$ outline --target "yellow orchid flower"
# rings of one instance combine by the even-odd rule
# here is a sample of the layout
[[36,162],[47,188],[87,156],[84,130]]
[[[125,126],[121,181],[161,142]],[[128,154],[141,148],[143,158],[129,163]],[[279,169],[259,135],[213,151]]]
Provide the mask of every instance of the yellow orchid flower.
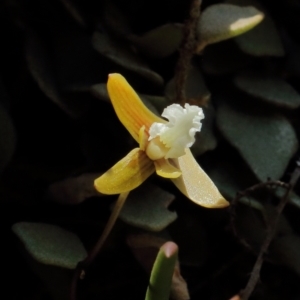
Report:
[[118,74],[110,74],[107,85],[108,92],[113,106],[119,119],[133,137],[139,144],[139,148],[134,149],[100,177],[95,180],[95,188],[100,192],[104,194],[120,194],[128,192],[134,189],[143,183],[155,170],[158,175],[166,178],[170,178],[182,193],[188,198],[199,205],[210,208],[220,208],[228,206],[229,204],[220,193],[217,188],[205,172],[200,167],[191,153],[190,148],[195,140],[195,133],[201,129],[201,121],[204,117],[202,109],[198,106],[186,104],[184,108],[178,104],[172,104],[165,109],[162,116],[169,120],[169,122],[153,114],[143,103],[137,94],[122,75]]

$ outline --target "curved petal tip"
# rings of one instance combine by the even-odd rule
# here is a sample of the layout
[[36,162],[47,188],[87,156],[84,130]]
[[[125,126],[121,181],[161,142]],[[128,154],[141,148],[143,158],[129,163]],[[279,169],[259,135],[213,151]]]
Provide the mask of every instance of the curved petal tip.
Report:
[[223,208],[228,206],[229,202],[224,199],[215,185],[209,177],[198,164],[191,153],[189,149],[186,149],[186,154],[173,161],[176,163],[177,167],[181,170],[182,174],[179,178],[172,179],[173,182],[184,195],[192,201],[197,204],[204,207],[211,208]]

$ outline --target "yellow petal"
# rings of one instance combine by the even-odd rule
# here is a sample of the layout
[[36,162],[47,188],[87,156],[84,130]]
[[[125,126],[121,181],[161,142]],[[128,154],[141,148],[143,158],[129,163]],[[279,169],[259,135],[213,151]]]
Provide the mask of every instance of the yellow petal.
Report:
[[169,161],[163,158],[164,159],[161,159],[154,161],[154,163],[156,170],[157,175],[158,175],[165,178],[177,178],[182,174],[180,170],[169,163]]
[[140,150],[139,148],[135,148],[130,152],[121,160],[117,163],[100,177],[95,180],[94,183],[96,190],[104,194],[118,194],[130,191],[134,189],[144,182],[155,170],[154,166],[153,161],[148,158],[144,151]]
[[145,131],[145,126],[142,126],[139,131],[139,146],[141,150],[145,151],[146,149],[146,148],[148,141],[148,136],[146,132]]
[[204,171],[200,167],[189,149],[186,149],[186,154],[183,156],[173,160],[181,171],[183,175],[178,178],[172,180],[182,193],[184,194],[191,200],[197,204],[209,208],[222,208],[228,206],[229,204],[223,197],[220,193],[215,185]]
[[146,134],[148,139],[148,131],[153,122],[165,123],[166,121],[152,113],[142,102],[137,94],[122,75],[116,73],[114,74],[110,74],[108,79],[107,86],[108,92],[116,113],[118,117],[122,123],[130,133],[137,142],[139,142],[139,132],[140,128],[144,125]]

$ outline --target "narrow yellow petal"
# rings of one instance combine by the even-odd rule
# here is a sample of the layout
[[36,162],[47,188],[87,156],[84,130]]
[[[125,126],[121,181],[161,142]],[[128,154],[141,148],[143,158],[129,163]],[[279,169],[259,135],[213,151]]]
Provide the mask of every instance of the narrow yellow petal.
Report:
[[158,175],[165,178],[177,178],[182,174],[180,170],[174,166],[170,164],[171,163],[167,160],[163,158],[164,159],[155,160],[154,163],[156,170],[157,175]]
[[122,75],[116,73],[114,74],[110,74],[108,79],[107,86],[108,92],[116,113],[118,117],[122,123],[130,133],[137,142],[139,142],[139,132],[140,128],[144,125],[146,134],[148,139],[148,131],[152,123],[156,122],[165,123],[166,121],[152,113],[142,102],[137,94]]
[[181,171],[183,175],[176,179],[171,179],[174,183],[183,194],[184,194],[191,200],[197,204],[209,208],[222,208],[228,206],[229,204],[223,197],[220,193],[215,185],[204,171],[200,167],[189,149],[186,149],[186,154],[183,156],[173,160]]
[[148,158],[144,151],[140,150],[139,148],[135,148],[130,152],[121,160],[117,163],[100,177],[95,180],[94,183],[96,190],[104,194],[118,194],[130,191],[134,189],[144,182],[155,170],[154,166],[153,161]]
[[141,150],[145,151],[146,149],[146,147],[148,143],[148,136],[146,132],[145,131],[145,126],[142,126],[139,131],[139,146]]

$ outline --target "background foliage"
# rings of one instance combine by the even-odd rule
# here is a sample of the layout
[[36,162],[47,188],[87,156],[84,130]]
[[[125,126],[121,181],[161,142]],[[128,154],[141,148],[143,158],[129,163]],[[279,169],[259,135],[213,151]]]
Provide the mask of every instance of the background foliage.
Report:
[[[169,103],[176,101],[175,69],[183,36],[183,25],[189,14],[189,1],[123,1],[31,0],[27,1],[5,0],[0,3],[2,47],[0,74],[0,190],[3,221],[2,229],[4,274],[8,283],[14,286],[8,290],[9,299],[67,299],[72,271],[94,245],[102,231],[116,197],[99,195],[93,188],[93,180],[131,150],[134,142],[117,118],[110,104],[106,89],[107,75],[115,71],[124,75],[150,109],[160,114]],[[239,191],[267,179],[288,181],[299,155],[300,57],[299,23],[300,7],[298,0],[276,1],[228,0],[225,4],[252,5],[265,16],[262,22],[246,33],[236,36],[215,26],[206,38],[204,51],[193,57],[186,84],[187,101],[202,106],[205,114],[202,131],[192,149],[200,164],[212,178],[224,196],[231,201]],[[178,243],[181,269],[172,290],[173,299],[188,299],[188,291],[192,299],[228,299],[244,288],[266,234],[269,222],[276,214],[276,206],[284,191],[280,189],[264,189],[242,198],[233,214],[230,209],[210,210],[193,205],[168,181],[154,176],[131,194],[107,243],[78,289],[79,299],[144,299],[150,270],[159,247],[168,239]],[[296,299],[300,297],[299,283],[300,263],[299,217],[300,201],[297,185],[284,212],[262,269],[260,282],[252,299]],[[206,9],[220,1],[205,0],[201,7],[204,16]],[[197,29],[199,39],[205,37],[200,19]],[[187,281],[188,290],[181,276]]]

